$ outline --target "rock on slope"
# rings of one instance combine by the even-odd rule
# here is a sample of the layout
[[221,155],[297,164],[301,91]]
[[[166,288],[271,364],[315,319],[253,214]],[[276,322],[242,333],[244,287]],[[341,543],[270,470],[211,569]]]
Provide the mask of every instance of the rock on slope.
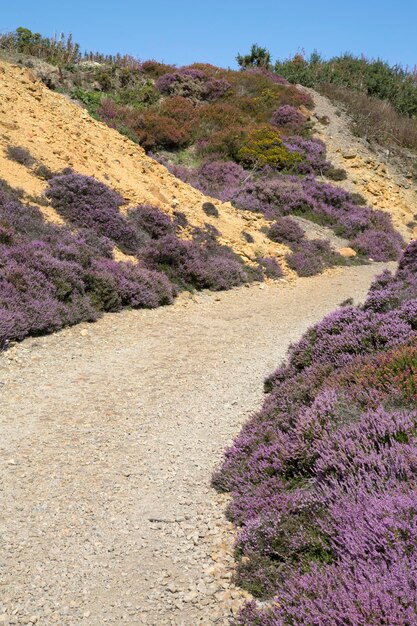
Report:
[[[246,259],[254,259],[257,255],[282,257],[288,248],[270,241],[260,229],[268,223],[256,214],[237,210],[229,203],[224,204],[206,197],[197,190],[178,180],[163,167],[145,154],[142,148],[117,132],[90,117],[87,112],[63,96],[51,91],[37,79],[31,71],[0,61],[0,177],[13,187],[24,189],[25,195],[24,200],[37,204],[36,198],[43,193],[46,183],[28,168],[6,158],[6,149],[8,145],[24,147],[40,162],[53,171],[58,171],[70,166],[75,172],[93,176],[112,187],[126,199],[126,207],[141,203],[152,204],[171,214],[175,208],[184,212],[191,226],[202,226],[206,223],[214,224],[221,234],[220,240]],[[219,218],[207,217],[201,206],[209,199],[219,208]],[[63,222],[52,208],[41,203],[39,207],[47,219],[57,222]],[[248,243],[242,232],[251,233],[254,243]]]
[[392,217],[393,223],[407,241],[417,237],[417,226],[407,226],[414,221],[417,210],[417,190],[414,184],[402,174],[398,170],[388,159],[370,149],[369,145],[364,139],[354,136],[350,128],[350,118],[327,98],[314,90],[299,86],[311,95],[315,104],[314,117],[319,120],[327,117],[326,124],[316,124],[316,135],[325,142],[329,160],[337,167],[343,168],[347,173],[347,180],[340,182],[332,182],[332,184],[340,185],[348,191],[361,193],[371,206],[387,211]]

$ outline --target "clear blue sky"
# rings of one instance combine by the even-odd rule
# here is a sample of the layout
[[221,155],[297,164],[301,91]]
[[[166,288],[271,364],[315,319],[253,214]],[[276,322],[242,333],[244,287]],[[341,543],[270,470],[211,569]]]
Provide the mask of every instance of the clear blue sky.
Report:
[[273,58],[286,57],[302,48],[309,54],[316,49],[327,57],[347,51],[413,67],[417,62],[417,0],[260,0],[256,1],[214,0],[203,2],[196,0],[71,0],[17,0],[11,3],[3,0],[0,13],[0,32],[7,32],[21,25],[48,36],[62,32],[71,33],[82,48],[108,53],[129,53],[143,60],[153,58],[180,65],[200,61],[208,62],[225,67],[234,65],[237,52],[246,53],[253,42],[268,48]]

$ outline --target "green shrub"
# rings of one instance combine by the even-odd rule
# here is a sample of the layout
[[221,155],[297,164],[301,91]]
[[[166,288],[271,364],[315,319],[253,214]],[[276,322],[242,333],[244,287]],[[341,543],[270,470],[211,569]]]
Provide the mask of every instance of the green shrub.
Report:
[[275,71],[293,83],[299,83],[311,87],[316,87],[322,84],[331,84],[359,91],[369,96],[389,101],[399,113],[412,117],[417,116],[417,83],[415,75],[398,65],[390,66],[381,60],[372,60],[347,54],[327,60],[322,59],[319,54],[313,53],[308,60],[298,53],[291,59],[276,62]]
[[79,101],[84,104],[90,114],[97,117],[97,112],[100,106],[103,96],[101,92],[93,91],[86,91],[80,87],[76,87],[71,93],[71,97]]
[[242,163],[246,165],[270,166],[282,170],[291,170],[298,163],[302,161],[301,155],[296,152],[291,152],[286,148],[277,132],[268,127],[263,127],[254,130],[247,136],[242,146],[237,153],[237,159]]
[[251,47],[250,53],[246,55],[241,55],[239,53],[236,57],[236,60],[241,68],[254,67],[259,67],[267,69],[271,67],[271,56],[269,51],[265,48],[261,47],[254,43]]
[[347,175],[346,171],[342,168],[329,167],[325,172],[326,177],[332,180],[337,181],[341,181],[346,179]]

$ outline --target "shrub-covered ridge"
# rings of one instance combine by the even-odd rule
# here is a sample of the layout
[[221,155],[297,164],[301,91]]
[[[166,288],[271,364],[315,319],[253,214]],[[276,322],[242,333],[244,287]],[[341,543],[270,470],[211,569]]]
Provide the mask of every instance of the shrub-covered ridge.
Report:
[[[120,195],[99,181],[68,170],[51,178],[46,193],[53,207],[66,219],[69,226],[60,226],[46,222],[37,207],[24,205],[13,190],[0,182],[0,350],[12,340],[20,340],[27,336],[53,332],[67,325],[94,320],[104,311],[117,311],[124,307],[143,307],[152,308],[172,302],[179,288],[192,289],[208,288],[216,290],[227,289],[252,280],[263,280],[265,260],[261,258],[258,266],[248,268],[237,255],[217,241],[218,231],[208,225],[203,229],[194,229],[191,240],[180,239],[177,232],[188,225],[180,211],[174,220],[154,206],[140,205],[130,209],[125,217],[118,210],[123,201]],[[115,262],[111,255],[116,245],[136,258],[136,262]]]
[[415,583],[417,499],[416,466],[417,321],[417,241],[406,249],[395,276],[386,272],[376,279],[363,306],[344,306],[310,329],[300,341],[290,349],[288,361],[265,382],[268,393],[263,409],[251,418],[226,454],[224,464],[214,477],[215,486],[233,493],[228,515],[241,527],[236,544],[239,582],[256,596],[275,600],[262,609],[254,602],[245,607],[236,622],[240,625],[290,626],[347,624],[354,626],[381,624],[404,626],[417,622]]
[[[291,215],[306,218],[318,224],[329,227],[338,235],[350,240],[352,246],[360,257],[371,258],[376,261],[397,260],[403,245],[402,237],[394,230],[388,214],[362,205],[362,199],[356,197],[345,190],[317,180],[311,173],[305,176],[286,174],[278,174],[272,169],[266,168],[256,173],[249,172],[237,163],[218,161],[211,161],[193,169],[164,162],[173,174],[196,187],[204,193],[225,201],[230,201],[238,208],[262,213],[270,220],[281,220]],[[284,242],[294,250],[294,255],[298,252],[297,245],[303,238],[300,233],[297,243],[288,227],[277,240],[275,233],[277,227],[272,226],[270,230],[271,240]],[[316,245],[317,250],[313,251],[308,243],[304,242],[302,247],[307,257],[309,250],[313,257],[320,256],[321,243]],[[344,262],[334,254],[332,259],[329,251],[328,265]],[[297,260],[289,258],[289,264],[297,264]],[[321,267],[309,273],[315,273],[324,268]],[[301,275],[307,275],[301,270]]]
[[[59,45],[20,28],[16,33],[0,38],[0,48],[27,51],[58,64],[60,68],[58,88],[81,101],[93,115],[140,144],[186,181],[211,195],[231,202],[238,208],[261,211],[271,220],[282,214],[296,213],[337,230],[339,235],[351,240],[350,244],[358,254],[357,262],[365,259],[385,260],[398,258],[402,243],[393,230],[389,220],[363,207],[358,208],[348,193],[342,198],[331,185],[321,185],[314,179],[317,175],[340,180],[346,173],[333,167],[326,157],[326,147],[321,141],[311,137],[312,125],[308,109],[314,106],[310,96],[264,66],[263,49],[255,47],[249,57],[242,57],[242,70],[234,71],[200,63],[178,68],[153,61],[141,62],[122,57],[108,58],[97,55],[81,55],[78,48],[68,41],[68,50],[74,50],[72,62],[65,65],[65,39]],[[287,260],[290,266],[302,275],[310,275],[332,265],[348,262],[319,241],[296,247],[292,241],[282,241],[293,249],[293,258]],[[121,241],[130,233],[119,233],[119,247],[130,253],[132,241]],[[286,186],[293,188],[284,199],[286,207],[282,198]],[[289,200],[292,193],[298,198],[297,207]],[[114,218],[108,225],[110,229],[117,224]],[[346,224],[350,213],[354,224]]]

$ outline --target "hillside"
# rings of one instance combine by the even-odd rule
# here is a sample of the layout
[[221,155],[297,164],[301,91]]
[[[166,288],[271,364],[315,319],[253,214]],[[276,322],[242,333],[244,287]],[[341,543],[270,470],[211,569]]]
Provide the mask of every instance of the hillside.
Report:
[[[206,222],[213,223],[221,233],[221,241],[246,258],[254,259],[256,255],[273,255],[282,256],[286,248],[273,243],[260,230],[268,223],[260,216],[248,213],[243,214],[227,203],[222,205],[218,201],[206,198],[201,193],[176,179],[162,166],[146,155],[141,147],[107,126],[91,118],[87,112],[63,96],[50,90],[36,78],[32,72],[0,61],[0,111],[1,141],[0,164],[1,178],[14,188],[24,189],[26,200],[38,205],[46,219],[59,223],[63,222],[52,207],[36,201],[46,189],[45,181],[27,168],[7,158],[5,152],[7,145],[21,146],[27,149],[35,159],[56,173],[68,167],[77,172],[94,177],[109,185],[123,196],[126,206],[142,203],[157,206],[172,215],[174,209],[179,209],[185,213],[191,226],[203,227]],[[219,216],[215,221],[203,212],[202,205],[209,199],[219,208]],[[249,232],[255,241],[249,243],[242,234],[243,230]]]
[[[83,54],[70,37],[48,38],[21,27],[0,37],[0,461],[3,478],[1,486],[0,625],[131,626],[412,626],[417,624],[417,223],[414,160],[416,76],[383,63],[345,56],[325,63],[314,54],[308,63],[300,56],[273,68],[269,51],[255,44],[248,55],[238,54],[239,71],[201,63],[181,67],[119,55]],[[373,133],[366,133],[367,115],[373,115]]]
[[378,145],[372,146],[362,138],[354,135],[351,128],[352,122],[348,112],[325,96],[312,89],[305,89],[313,98],[315,104],[314,115],[317,122],[315,129],[316,136],[325,142],[329,159],[336,167],[344,169],[347,173],[347,179],[337,183],[348,191],[361,193],[370,205],[378,207],[390,214],[395,226],[407,241],[417,237],[416,207],[417,203],[417,185],[412,175],[399,166],[390,151]]
[[[44,83],[49,75],[44,62],[34,64],[42,83],[31,70],[0,61],[1,133],[0,252],[3,269],[0,308],[0,348],[27,336],[51,332],[82,321],[94,321],[102,312],[170,304],[180,291],[200,289],[224,290],[255,281],[317,274],[331,267],[397,259],[405,242],[392,226],[391,213],[373,209],[360,194],[345,191],[328,182],[347,175],[327,160],[325,144],[312,135],[311,110],[315,104],[309,95],[268,71],[232,71],[202,65],[181,69],[150,62],[127,69],[111,63],[90,63],[57,72],[63,94],[54,93]],[[70,95],[95,103],[87,113]],[[73,87],[82,79],[86,87]],[[121,98],[135,104],[119,103]]]

